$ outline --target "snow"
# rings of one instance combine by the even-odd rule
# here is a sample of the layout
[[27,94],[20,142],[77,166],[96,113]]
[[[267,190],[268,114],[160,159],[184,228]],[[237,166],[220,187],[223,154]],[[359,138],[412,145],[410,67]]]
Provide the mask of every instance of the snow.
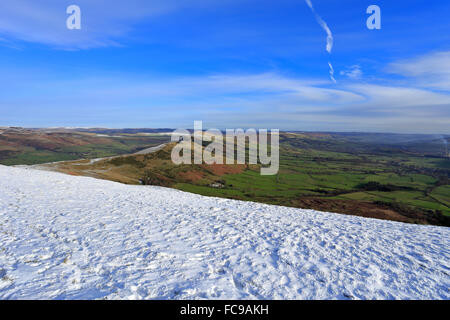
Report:
[[450,262],[448,248],[450,233],[448,228],[414,225],[298,209],[206,197],[159,187],[132,186],[84,177],[75,177],[54,172],[0,166],[0,299],[297,299],[449,299]]

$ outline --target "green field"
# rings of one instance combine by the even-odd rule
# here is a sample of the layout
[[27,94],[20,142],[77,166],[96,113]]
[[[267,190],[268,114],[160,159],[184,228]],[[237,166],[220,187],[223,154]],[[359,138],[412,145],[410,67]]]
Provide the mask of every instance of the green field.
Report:
[[72,135],[70,138],[83,145],[74,144],[72,141],[66,143],[54,144],[52,140],[48,139],[43,143],[35,138],[17,142],[18,146],[14,152],[5,153],[3,156],[0,151],[0,164],[7,165],[30,165],[61,161],[84,159],[90,159],[121,155],[133,153],[146,148],[168,142],[168,136],[155,135],[153,136],[139,136],[127,135],[101,138],[81,135]]
[[[260,176],[260,166],[242,166],[237,169],[203,165],[174,165],[170,159],[171,145],[155,153],[144,155],[130,155],[93,163],[85,162],[56,164],[57,169],[68,174],[85,175],[126,183],[159,185],[204,195],[349,214],[414,223],[450,225],[450,158],[446,157],[441,138],[437,139],[433,136],[409,136],[382,134],[334,134],[281,133],[280,138],[280,170],[276,176]],[[32,164],[64,160],[98,158],[119,155],[125,155],[150,146],[167,142],[167,136],[137,136],[133,133],[122,134],[115,132],[116,138],[109,137],[101,143],[92,143],[79,146],[69,145],[50,150],[26,147],[20,152],[1,160],[2,164]]]
[[[291,206],[299,206],[298,201],[305,199],[318,201],[335,200],[349,201],[364,204],[368,203],[398,212],[407,216],[438,217],[446,225],[450,216],[450,192],[449,177],[450,159],[405,152],[400,148],[391,147],[389,151],[379,151],[379,145],[373,144],[371,148],[350,142],[345,145],[340,140],[339,147],[330,147],[337,151],[326,151],[320,140],[315,143],[314,139],[293,137],[282,141],[280,152],[280,170],[278,176],[261,176],[257,170],[247,170],[241,173],[222,176],[223,188],[211,188],[209,180],[192,183],[180,183],[175,186],[182,190],[205,195],[223,197]],[[297,147],[303,144],[307,148]],[[347,150],[338,152],[339,148]]]

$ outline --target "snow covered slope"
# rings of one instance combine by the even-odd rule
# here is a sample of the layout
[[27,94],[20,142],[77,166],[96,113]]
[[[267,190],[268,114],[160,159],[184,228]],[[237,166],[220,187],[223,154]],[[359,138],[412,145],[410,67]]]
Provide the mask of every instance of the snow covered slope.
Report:
[[0,166],[0,299],[44,298],[57,299],[133,298],[140,299],[228,298],[299,299],[354,299],[393,298],[450,299],[450,281],[449,228],[419,226],[327,213],[205,197],[158,187],[131,186],[83,177],[75,177],[52,172]]

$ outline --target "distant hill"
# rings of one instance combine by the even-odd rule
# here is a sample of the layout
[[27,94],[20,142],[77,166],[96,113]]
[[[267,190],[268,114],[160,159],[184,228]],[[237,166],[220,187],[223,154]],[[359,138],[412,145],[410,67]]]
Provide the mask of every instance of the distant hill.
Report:
[[11,165],[27,165],[51,162],[89,158],[96,158],[133,153],[140,150],[168,142],[171,138],[166,135],[160,135],[157,129],[153,135],[147,135],[131,134],[127,132],[116,131],[110,134],[97,132],[96,130],[58,128],[36,129],[12,128],[0,129],[0,164]]
[[[280,170],[277,176],[261,176],[259,165],[174,165],[171,160],[172,144],[150,154],[126,155],[93,161],[87,160],[54,164],[44,167],[73,175],[83,175],[130,184],[142,184],[169,187],[204,195],[325,211],[412,223],[443,225],[450,226],[450,159],[443,156],[435,147],[433,139],[419,142],[411,150],[401,144],[391,144],[387,141],[382,144],[357,141],[366,138],[355,138],[349,139],[339,134],[307,133],[280,133]],[[427,153],[434,152],[433,156]]]

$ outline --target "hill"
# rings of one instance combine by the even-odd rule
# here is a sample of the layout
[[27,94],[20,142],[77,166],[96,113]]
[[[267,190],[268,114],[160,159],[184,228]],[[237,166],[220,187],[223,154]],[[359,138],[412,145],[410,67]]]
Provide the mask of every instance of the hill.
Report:
[[415,225],[321,212],[201,196],[161,187],[128,185],[85,177],[77,177],[51,172],[0,166],[0,287],[0,299],[204,299],[420,299],[449,299],[450,228]]
[[74,129],[59,128],[45,129],[5,128],[0,128],[0,164],[9,165],[30,165],[51,162],[104,157],[133,153],[140,150],[167,142],[171,139],[157,130],[145,129],[141,133],[138,129],[132,130],[128,130]]
[[277,176],[261,176],[259,167],[248,165],[174,165],[171,161],[171,145],[151,154],[123,156],[96,161],[84,160],[50,165],[51,169],[74,175],[85,175],[130,184],[146,184],[170,187],[204,195],[326,211],[412,223],[450,226],[450,158],[444,157],[442,141],[433,136],[412,135],[363,134],[298,133],[280,133],[280,170]]

